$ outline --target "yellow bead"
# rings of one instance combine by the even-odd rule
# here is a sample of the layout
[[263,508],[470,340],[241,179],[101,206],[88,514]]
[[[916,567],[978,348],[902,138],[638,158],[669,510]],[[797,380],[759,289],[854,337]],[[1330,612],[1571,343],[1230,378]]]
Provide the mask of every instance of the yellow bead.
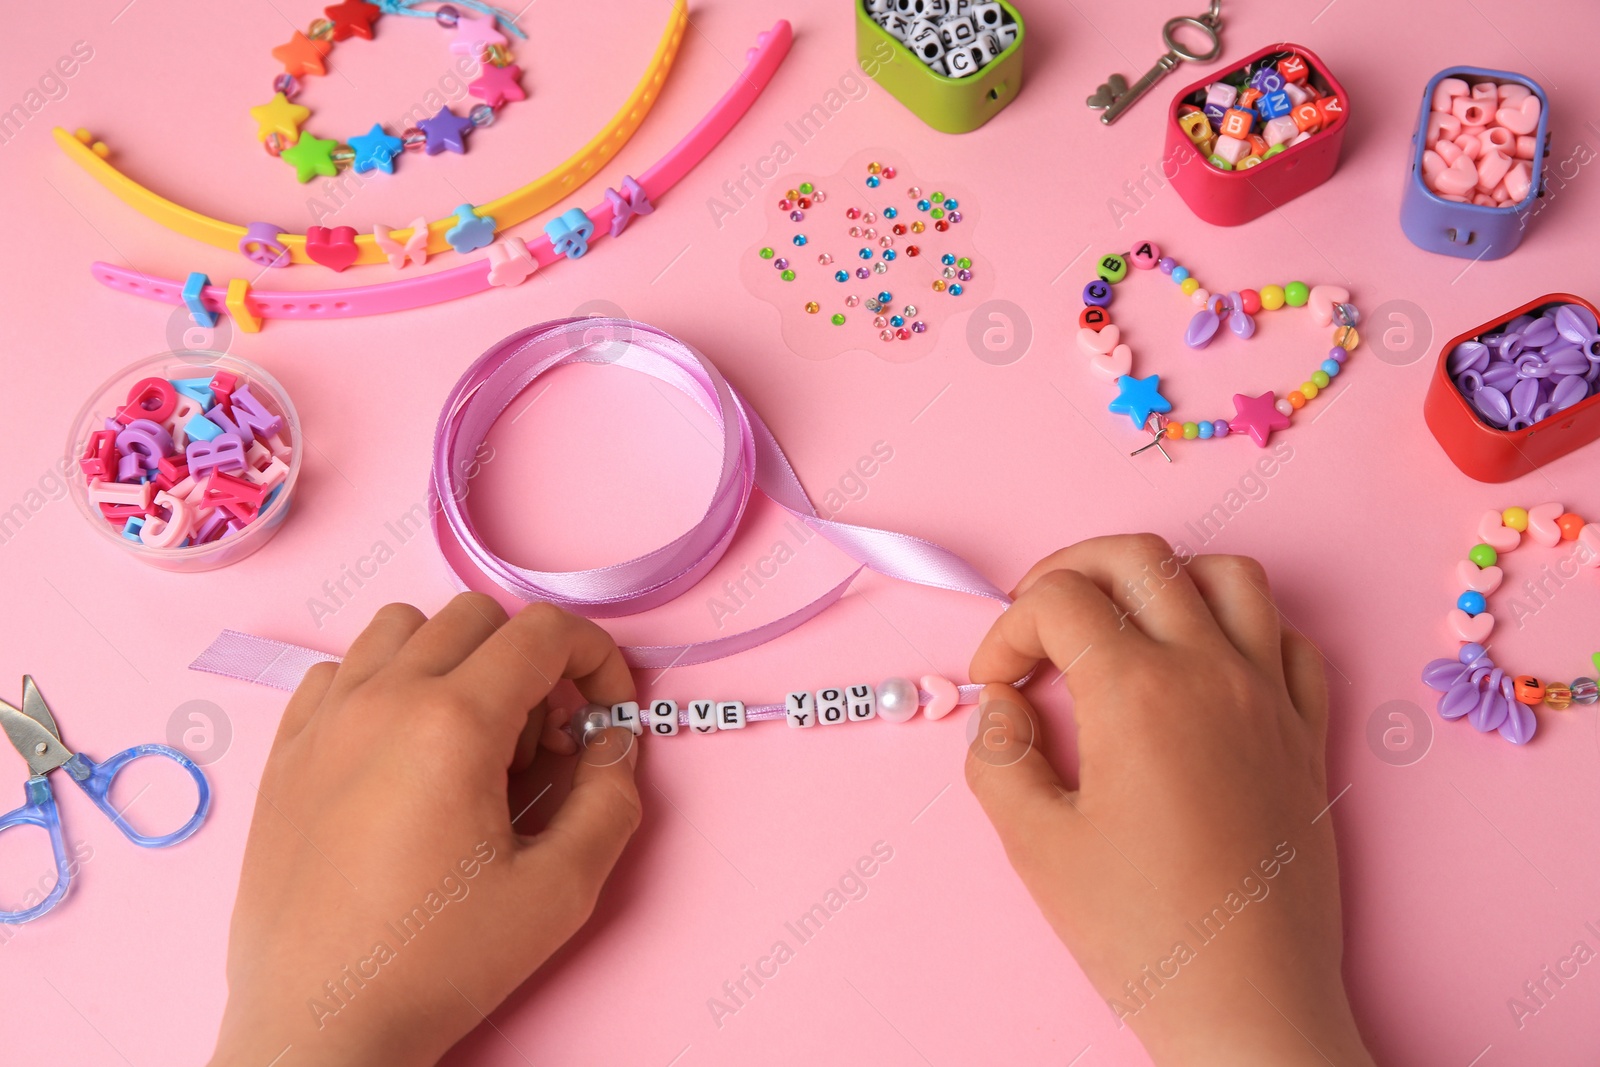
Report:
[[1180,286],[1180,290],[1186,295],[1190,295],[1200,288],[1199,281],[1192,276],[1184,279]]
[[1502,521],[1504,526],[1522,532],[1526,531],[1528,523],[1528,514],[1525,508],[1519,507],[1511,507],[1504,510],[1502,514]]
[[1319,389],[1313,382],[1307,381],[1301,385],[1299,392],[1309,401],[1313,399],[1319,394]]
[[920,220],[912,221],[911,227],[912,233],[922,233],[925,229],[925,223]]
[[1360,341],[1358,332],[1352,327],[1337,327],[1332,338],[1335,346],[1344,348],[1347,353],[1354,352]]
[[1198,145],[1210,139],[1211,135],[1211,130],[1208,118],[1202,112],[1196,111],[1179,117],[1178,124],[1192,143]]
[[1564,684],[1552,683],[1545,686],[1544,697],[1544,704],[1554,710],[1564,710],[1572,704],[1572,693],[1570,688]]
[[1235,170],[1245,170],[1261,164],[1263,160],[1261,157],[1252,155],[1244,158],[1235,166]]
[[1285,304],[1285,293],[1283,287],[1276,285],[1265,285],[1260,291],[1261,306],[1267,310],[1277,310]]

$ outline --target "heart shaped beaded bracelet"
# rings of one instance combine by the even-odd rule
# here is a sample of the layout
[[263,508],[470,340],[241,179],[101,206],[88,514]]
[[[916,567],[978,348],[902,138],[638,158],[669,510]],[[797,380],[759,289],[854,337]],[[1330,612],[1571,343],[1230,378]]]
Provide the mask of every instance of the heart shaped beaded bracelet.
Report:
[[[1339,374],[1360,340],[1355,328],[1361,318],[1346,288],[1330,285],[1309,286],[1299,281],[1215,294],[1203,289],[1190,271],[1162,252],[1152,240],[1136,242],[1127,254],[1107,254],[1096,262],[1096,278],[1085,286],[1077,340],[1096,372],[1116,386],[1118,393],[1108,406],[1111,412],[1128,416],[1137,428],[1150,434],[1152,440],[1131,454],[1157,448],[1170,463],[1164,441],[1220,438],[1246,432],[1257,445],[1265,447],[1272,432],[1288,428],[1293,417]],[[1108,313],[1115,287],[1127,277],[1131,267],[1141,271],[1160,269],[1198,309],[1186,332],[1185,341],[1192,348],[1203,348],[1211,342],[1225,321],[1234,334],[1246,340],[1255,334],[1255,314],[1285,307],[1307,307],[1317,326],[1336,324],[1332,348],[1303,384],[1281,396],[1269,391],[1256,396],[1235,393],[1233,418],[1184,421],[1168,417],[1173,405],[1160,391],[1160,374],[1137,377],[1133,374],[1133,354]]]
[[[1476,530],[1479,541],[1457,566],[1456,575],[1464,589],[1446,616],[1451,632],[1463,643],[1456,657],[1431,660],[1422,671],[1422,682],[1441,693],[1436,710],[1447,721],[1465,717],[1480,732],[1498,731],[1505,740],[1521,745],[1532,738],[1538,725],[1532,709],[1541,703],[1554,711],[1598,702],[1600,686],[1594,677],[1580,676],[1569,683],[1546,683],[1531,675],[1510,675],[1491,660],[1486,644],[1497,622],[1486,601],[1504,581],[1499,556],[1518,547],[1524,536],[1547,549],[1565,545],[1569,550],[1550,567],[1543,568],[1539,581],[1527,580],[1523,588],[1533,605],[1513,600],[1512,616],[1519,620],[1537,611],[1554,592],[1577,578],[1581,570],[1600,568],[1600,524],[1590,523],[1553,501],[1530,508],[1515,507],[1484,513]],[[1600,675],[1600,651],[1591,658]]]

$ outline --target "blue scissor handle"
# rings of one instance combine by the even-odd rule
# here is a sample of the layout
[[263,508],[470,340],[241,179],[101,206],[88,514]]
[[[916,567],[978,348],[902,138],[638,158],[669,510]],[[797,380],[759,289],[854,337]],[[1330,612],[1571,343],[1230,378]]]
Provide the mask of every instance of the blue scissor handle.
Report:
[[71,874],[63,842],[58,812],[47,779],[41,775],[27,780],[24,787],[25,801],[23,806],[0,817],[0,832],[21,825],[31,825],[45,828],[50,838],[56,866],[56,883],[46,898],[31,908],[13,912],[0,911],[0,923],[11,924],[27,923],[47,913],[65,896],[70,886]]
[[[209,784],[201,769],[184,754],[166,745],[145,744],[130,747],[99,764],[80,753],[73,756],[62,766],[123,834],[136,845],[148,848],[167,847],[185,840],[199,828],[208,813],[210,800]],[[172,833],[161,836],[144,836],[128,823],[107,797],[116,775],[135,759],[160,755],[175,762],[187,771],[198,788],[198,803],[194,814],[188,822]],[[59,851],[59,830],[56,830],[58,846]]]

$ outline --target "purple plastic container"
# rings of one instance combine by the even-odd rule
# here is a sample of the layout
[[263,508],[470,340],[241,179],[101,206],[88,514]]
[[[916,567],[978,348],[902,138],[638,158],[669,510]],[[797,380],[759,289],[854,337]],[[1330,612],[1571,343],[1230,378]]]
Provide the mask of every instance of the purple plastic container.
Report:
[[[1427,251],[1471,259],[1499,259],[1517,248],[1544,192],[1544,157],[1549,154],[1549,99],[1540,85],[1526,76],[1510,72],[1461,65],[1441,71],[1430,80],[1424,90],[1418,123],[1413,135],[1412,161],[1401,206],[1401,226],[1412,243]],[[1525,86],[1540,100],[1541,114],[1534,135],[1541,148],[1532,162],[1532,180],[1529,193],[1521,203],[1502,208],[1458,203],[1443,199],[1427,188],[1421,173],[1425,132],[1437,83],[1448,77],[1458,77],[1471,83],[1488,80],[1499,83],[1514,82]]]

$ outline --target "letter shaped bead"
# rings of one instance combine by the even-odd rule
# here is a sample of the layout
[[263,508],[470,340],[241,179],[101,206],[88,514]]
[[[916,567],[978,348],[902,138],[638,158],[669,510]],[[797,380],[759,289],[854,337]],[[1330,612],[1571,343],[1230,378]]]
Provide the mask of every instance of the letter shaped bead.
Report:
[[818,720],[825,725],[835,725],[845,722],[847,718],[847,706],[843,691],[837,688],[827,688],[816,692],[815,696]]
[[738,701],[721,701],[716,704],[716,722],[719,730],[728,730],[743,729],[746,725],[746,718],[745,705]]
[[611,725],[615,727],[627,727],[634,736],[642,735],[643,727],[640,721],[640,707],[637,702],[630,701],[611,705]]
[[716,730],[715,702],[707,700],[691,700],[688,705],[688,723],[691,730],[700,734],[708,734]]
[[787,725],[791,728],[809,728],[815,725],[816,717],[814,713],[815,705],[812,692],[806,691],[794,691],[786,694],[785,705]]
[[851,685],[847,692],[848,717],[853,721],[864,721],[875,717],[876,711],[875,689],[871,684]]
[[673,736],[679,732],[679,719],[677,704],[671,700],[655,700],[650,703],[648,725],[651,733],[661,736]]

